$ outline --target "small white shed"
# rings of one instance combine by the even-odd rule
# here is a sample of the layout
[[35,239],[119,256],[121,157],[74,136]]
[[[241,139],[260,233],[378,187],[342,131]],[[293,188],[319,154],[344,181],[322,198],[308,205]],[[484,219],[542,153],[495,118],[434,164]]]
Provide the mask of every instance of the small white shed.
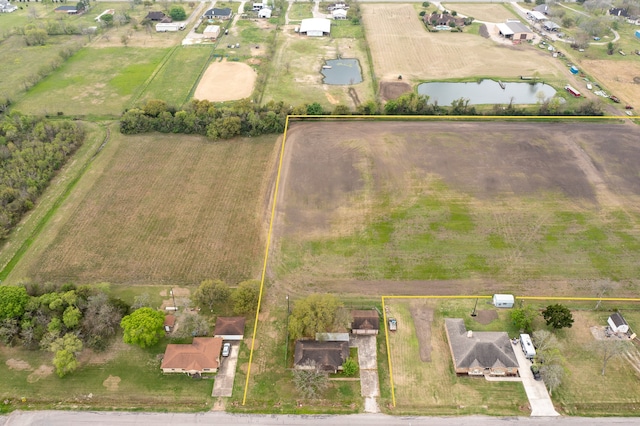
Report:
[[609,326],[614,333],[627,333],[629,330],[629,326],[625,319],[620,313],[616,312],[609,317],[607,322]]
[[509,294],[494,294],[492,300],[492,304],[496,307],[507,308],[511,308],[514,306],[515,300],[513,295]]

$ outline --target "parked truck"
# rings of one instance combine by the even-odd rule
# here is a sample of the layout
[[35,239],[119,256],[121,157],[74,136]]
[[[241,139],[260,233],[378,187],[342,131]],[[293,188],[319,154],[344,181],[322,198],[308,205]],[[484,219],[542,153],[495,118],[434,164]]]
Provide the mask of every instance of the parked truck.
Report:
[[179,30],[183,30],[187,27],[185,23],[159,23],[157,24],[156,25],[156,31],[159,32],[174,32]]

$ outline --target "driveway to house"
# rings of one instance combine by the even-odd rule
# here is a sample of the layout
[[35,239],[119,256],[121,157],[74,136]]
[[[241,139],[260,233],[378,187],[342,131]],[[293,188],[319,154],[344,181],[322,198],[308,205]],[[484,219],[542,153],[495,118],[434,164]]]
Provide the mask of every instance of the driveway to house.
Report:
[[367,413],[376,413],[380,412],[377,399],[380,393],[377,366],[377,360],[376,335],[371,335],[361,336],[352,336],[350,339],[350,347],[356,347],[358,350],[358,354],[361,388],[361,394],[365,399],[365,406],[364,411]]
[[534,379],[533,374],[530,369],[531,363],[525,356],[520,344],[516,344],[514,349],[519,365],[519,371],[531,409],[531,417],[542,417],[559,416],[559,413],[556,412],[543,380],[537,381]]
[[237,363],[239,352],[240,342],[231,342],[231,351],[229,356],[223,358],[219,369],[216,375],[213,388],[212,395],[214,397],[230,397],[232,393],[236,370]]

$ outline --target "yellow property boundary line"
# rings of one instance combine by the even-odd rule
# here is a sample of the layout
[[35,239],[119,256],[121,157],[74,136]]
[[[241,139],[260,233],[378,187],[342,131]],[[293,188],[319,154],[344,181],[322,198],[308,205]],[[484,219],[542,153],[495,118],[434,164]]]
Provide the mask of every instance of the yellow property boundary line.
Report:
[[[389,332],[387,324],[387,317],[385,305],[385,299],[491,299],[491,296],[451,295],[453,296],[433,295],[432,296],[426,295],[422,296],[416,295],[412,296],[406,295],[388,295],[381,298],[385,331],[385,335],[390,384],[391,388],[392,403],[393,407],[396,407],[395,391],[389,341]],[[559,301],[600,301],[604,302],[609,301],[640,302],[640,298],[614,298],[582,297],[530,296],[516,296],[516,300],[536,300]]]
[[[595,121],[624,120],[629,118],[622,116],[459,116],[437,115],[430,116],[410,115],[325,115],[318,116],[300,115],[288,115],[286,119],[280,153],[268,231],[260,283],[260,287],[251,342],[249,361],[243,394],[242,405],[246,404],[248,386],[250,378],[258,324],[258,317],[261,306],[272,235],[279,187],[287,135],[290,120],[303,121],[317,121],[344,120],[355,121],[366,120],[389,121],[473,121],[529,121],[533,120],[554,121],[589,120]],[[385,298],[393,299],[398,298],[478,298],[471,296],[382,296],[383,311]],[[389,349],[388,332],[385,333],[392,392],[393,406],[396,406],[394,391],[390,353]],[[383,312],[384,320],[384,325],[386,328],[386,312]],[[579,300],[577,299],[567,299],[559,298],[558,300]],[[492,296],[478,296],[482,298],[489,298]],[[529,299],[524,296],[519,299]],[[606,299],[593,299],[597,301]],[[543,298],[551,300],[553,298]],[[581,300],[590,300],[586,298]]]

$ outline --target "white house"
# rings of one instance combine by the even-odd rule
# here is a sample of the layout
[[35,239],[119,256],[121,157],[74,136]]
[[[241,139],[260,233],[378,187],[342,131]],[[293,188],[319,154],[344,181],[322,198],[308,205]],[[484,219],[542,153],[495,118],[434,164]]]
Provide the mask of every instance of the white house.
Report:
[[10,13],[15,11],[19,8],[17,6],[13,5],[7,0],[0,0],[0,13]]
[[271,9],[265,8],[259,10],[258,15],[259,18],[264,18],[268,19],[271,18],[272,13]]
[[300,26],[299,31],[300,34],[305,34],[308,36],[312,36],[319,37],[330,34],[331,21],[329,19],[319,18],[309,18],[307,19],[303,19]]
[[511,308],[514,306],[515,300],[513,295],[509,294],[494,294],[492,300],[492,304],[496,307]]
[[609,317],[607,322],[609,326],[614,333],[627,333],[629,330],[629,326],[625,319],[624,319],[620,313],[616,312]]
[[333,19],[336,20],[346,20],[347,18],[347,11],[344,9],[334,9],[331,13]]

